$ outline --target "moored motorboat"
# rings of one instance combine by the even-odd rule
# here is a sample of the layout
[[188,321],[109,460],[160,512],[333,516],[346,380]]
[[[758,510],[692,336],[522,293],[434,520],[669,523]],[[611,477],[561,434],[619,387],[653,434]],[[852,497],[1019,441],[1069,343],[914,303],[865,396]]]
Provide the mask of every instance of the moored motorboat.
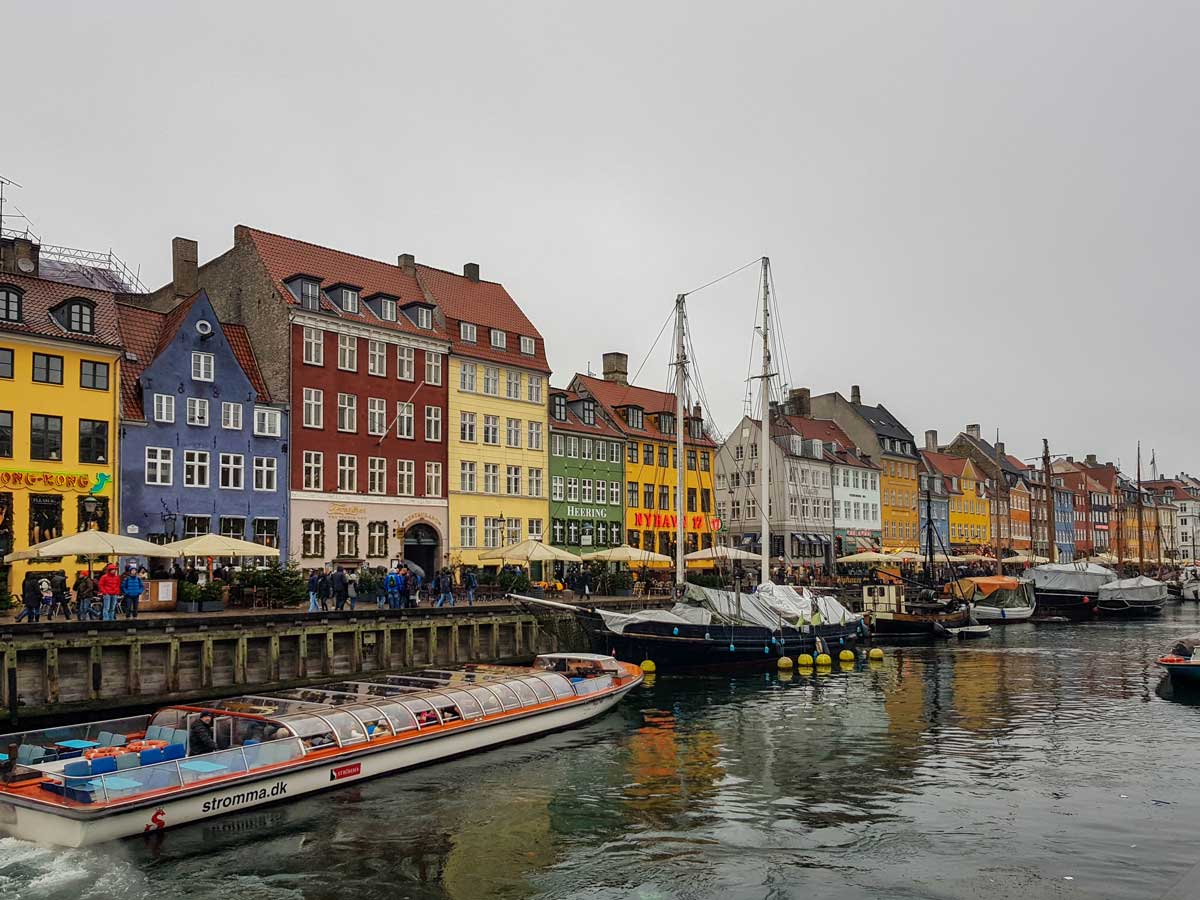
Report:
[[[607,711],[643,679],[639,667],[594,654],[549,654],[538,657],[531,668],[476,666],[457,671],[435,670],[370,682],[347,682],[262,696],[235,697],[200,706],[169,706],[151,715],[6,735],[0,741],[8,750],[0,786],[0,834],[50,845],[77,847],[158,830],[282,800],[577,725]],[[220,750],[188,755],[190,725],[207,711],[214,717],[212,733]]]
[[1145,576],[1138,576],[1133,578],[1112,581],[1099,587],[1097,605],[1101,616],[1126,618],[1145,617],[1160,615],[1168,599],[1167,584]]
[[970,603],[975,621],[985,624],[1006,624],[1026,621],[1032,617],[1037,606],[1032,585],[1014,577],[1004,576],[962,578],[946,586],[945,593]]
[[1095,563],[1042,564],[1029,570],[1027,579],[1033,586],[1037,605],[1032,617],[1035,621],[1065,619],[1073,622],[1088,621],[1097,615],[1098,592],[1101,585],[1116,580],[1116,575],[1111,569]]
[[1157,664],[1166,670],[1174,686],[1196,688],[1200,686],[1200,634],[1176,640],[1169,652],[1156,660]]
[[940,598],[931,590],[924,590],[915,598],[906,598],[900,585],[864,585],[863,590],[863,611],[865,620],[874,640],[919,640],[944,639],[952,636],[950,629],[972,625],[970,604],[954,598]]

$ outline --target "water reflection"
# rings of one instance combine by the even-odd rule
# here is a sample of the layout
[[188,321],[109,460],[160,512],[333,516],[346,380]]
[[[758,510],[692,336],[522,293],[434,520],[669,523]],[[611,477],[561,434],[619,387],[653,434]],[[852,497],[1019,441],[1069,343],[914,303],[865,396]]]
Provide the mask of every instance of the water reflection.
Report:
[[928,897],[1159,896],[1198,861],[1189,830],[1162,824],[1200,820],[1200,778],[1185,751],[1200,739],[1200,692],[1178,693],[1152,664],[1174,635],[1196,631],[1200,608],[1172,609],[1164,622],[1072,627],[1009,626],[981,642],[889,651],[885,661],[841,670],[690,677],[659,676],[606,718],[574,731],[263,810],[251,811],[163,834],[159,843],[134,841],[95,850],[59,852],[0,841],[0,896],[58,899],[121,897],[438,898],[653,898]]

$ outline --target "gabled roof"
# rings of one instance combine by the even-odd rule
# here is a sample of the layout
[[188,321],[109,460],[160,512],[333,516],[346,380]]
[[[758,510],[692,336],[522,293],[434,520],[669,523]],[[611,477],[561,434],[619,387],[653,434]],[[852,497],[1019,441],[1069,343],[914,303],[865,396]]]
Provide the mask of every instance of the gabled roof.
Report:
[[[168,312],[164,313],[127,303],[116,303],[120,332],[127,354],[121,367],[121,385],[122,417],[131,420],[144,420],[145,416],[139,379],[144,370],[164,351],[168,348],[191,309],[204,292],[200,291],[191,297],[182,300]],[[272,401],[258,366],[245,329],[239,325],[219,323],[235,357],[248,378],[260,401],[266,403]]]
[[405,316],[398,315],[396,321],[381,320],[362,299],[378,293],[399,298],[401,305],[412,302],[433,304],[418,281],[416,273],[394,264],[368,258],[244,226],[238,226],[238,235],[245,235],[263,263],[281,299],[288,305],[298,307],[300,303],[287,287],[286,282],[300,275],[320,278],[322,291],[339,285],[362,286],[357,313],[346,312],[322,293],[321,311],[345,320],[358,322],[409,334],[442,339],[447,336],[435,318],[432,329],[421,329]]
[[832,452],[826,449],[826,457],[841,464],[864,468],[880,468],[864,457],[855,453],[854,443],[834,420],[786,415],[779,417],[779,422],[784,424],[805,440],[820,440],[824,445],[833,444],[839,445],[840,449]]
[[[994,462],[996,457],[996,446],[982,438],[963,431],[958,435],[973,446],[989,460]],[[1006,453],[1000,456],[1000,467],[1002,471],[1011,474],[1016,474],[1023,470],[1023,464]]]
[[[968,477],[975,478],[976,474],[974,468],[966,457],[959,457],[935,451],[921,450],[920,453],[932,470],[945,476],[959,478]],[[971,472],[967,472],[969,466]]]
[[[550,373],[543,338],[502,284],[476,279],[417,264],[416,269],[421,284],[442,310],[446,320],[446,330],[454,351],[458,355],[540,371],[546,374]],[[477,330],[477,340],[473,342],[461,340],[459,327],[462,322],[474,324]],[[491,346],[490,329],[502,329],[506,336],[506,348],[500,349]],[[534,352],[531,356],[520,351],[521,336],[533,338]]]
[[[0,334],[21,334],[77,343],[114,348],[121,347],[121,339],[117,323],[116,300],[113,293],[45,279],[15,274],[0,273],[0,286],[11,286],[21,293],[22,322],[0,321]],[[92,302],[94,309],[93,334],[82,334],[69,331],[57,322],[50,312],[74,297]]]
[[851,402],[850,406],[869,424],[874,428],[877,434],[895,439],[906,440],[913,444],[914,438],[911,432],[882,404],[875,406]]
[[[572,378],[572,385],[581,386],[582,392],[592,396],[602,405],[627,436],[661,440],[669,440],[675,435],[660,431],[656,420],[644,416],[642,429],[633,428],[618,411],[625,407],[637,407],[649,414],[667,413],[674,416],[676,409],[676,399],[674,394],[606,380],[602,378],[578,373]],[[698,441],[685,432],[685,444],[715,447],[715,442],[705,433]]]
[[566,431],[612,440],[624,440],[625,435],[609,422],[598,402],[593,425],[586,424],[570,404],[583,399],[579,393],[565,388],[550,388],[549,397],[553,398],[556,394],[567,397],[566,420],[558,420],[551,414],[547,417],[551,429]]

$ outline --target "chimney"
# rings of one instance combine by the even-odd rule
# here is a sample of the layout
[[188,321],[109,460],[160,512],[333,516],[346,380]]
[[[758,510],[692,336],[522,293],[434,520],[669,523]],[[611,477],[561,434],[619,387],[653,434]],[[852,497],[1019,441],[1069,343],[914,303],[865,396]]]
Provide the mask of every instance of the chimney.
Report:
[[1068,463],[1074,463],[1074,457],[1069,455],[1065,457],[1065,458]]
[[969,424],[966,428],[966,433],[971,437],[977,439],[981,438],[980,424]]
[[39,276],[40,260],[40,248],[38,244],[27,238],[17,237],[0,241],[0,271],[13,274],[21,274],[35,276]]
[[786,410],[788,414],[806,418],[811,417],[811,390],[808,388],[797,388],[789,391],[788,400]]
[[175,237],[172,241],[172,276],[173,292],[175,297],[189,297],[198,291],[198,246],[196,241],[181,237]]
[[930,429],[925,432],[925,448],[927,451],[936,452],[938,451],[938,434],[936,430]]
[[1090,467],[1095,467],[1099,465],[1097,455],[1093,453],[1086,455],[1085,460],[1086,465]]
[[861,404],[861,393],[859,385],[851,385],[851,403],[857,404]]
[[628,385],[628,355],[621,352],[610,352],[603,354],[602,362],[603,380]]
[[480,274],[479,265],[476,263],[469,262],[464,264],[463,269],[463,275],[470,280],[477,283],[480,279]]
[[701,404],[698,402],[693,405],[692,412],[692,417],[696,419],[702,419],[702,409]]
[[1005,443],[1001,441],[996,441],[995,444],[996,452],[1003,462],[1006,455],[1006,450]]
[[411,274],[415,272],[415,256],[410,253],[398,254],[397,260],[397,264],[400,269],[407,274]]

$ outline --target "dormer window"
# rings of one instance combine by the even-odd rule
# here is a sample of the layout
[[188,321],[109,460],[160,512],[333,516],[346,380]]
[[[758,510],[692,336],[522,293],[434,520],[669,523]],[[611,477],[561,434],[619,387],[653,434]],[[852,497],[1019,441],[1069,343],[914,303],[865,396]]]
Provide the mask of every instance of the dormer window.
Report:
[[467,342],[476,343],[477,337],[476,325],[468,322],[460,322],[460,339]]
[[81,300],[69,301],[66,310],[66,322],[68,330],[76,333],[89,334],[94,333],[94,308],[91,303]]
[[301,305],[303,309],[308,310],[315,311],[320,309],[320,288],[318,283],[306,280],[301,282]]
[[380,298],[380,318],[385,321],[395,322],[397,306],[395,300],[388,298]]
[[639,430],[643,428],[644,417],[643,410],[638,407],[628,407],[626,410],[626,422],[631,427]]
[[498,349],[506,349],[506,334],[503,330],[495,329],[491,329],[490,334],[490,342],[492,347]]
[[432,329],[432,309],[423,306],[416,309],[416,323],[420,328],[427,329]]
[[533,337],[521,336],[520,341],[520,352],[525,355],[535,355],[536,351],[536,343]]
[[555,395],[552,399],[552,415],[556,420],[563,421],[566,419],[566,398],[562,395]]
[[22,318],[22,294],[12,288],[0,287],[0,321],[15,322],[20,322]]
[[661,431],[665,434],[674,434],[674,417],[668,414],[660,414],[659,419],[659,426]]
[[341,308],[345,311],[351,313],[358,313],[359,309],[359,292],[351,288],[343,288],[341,291]]
[[582,419],[585,424],[590,425],[595,425],[595,404],[593,400],[589,399],[584,401],[582,409]]

